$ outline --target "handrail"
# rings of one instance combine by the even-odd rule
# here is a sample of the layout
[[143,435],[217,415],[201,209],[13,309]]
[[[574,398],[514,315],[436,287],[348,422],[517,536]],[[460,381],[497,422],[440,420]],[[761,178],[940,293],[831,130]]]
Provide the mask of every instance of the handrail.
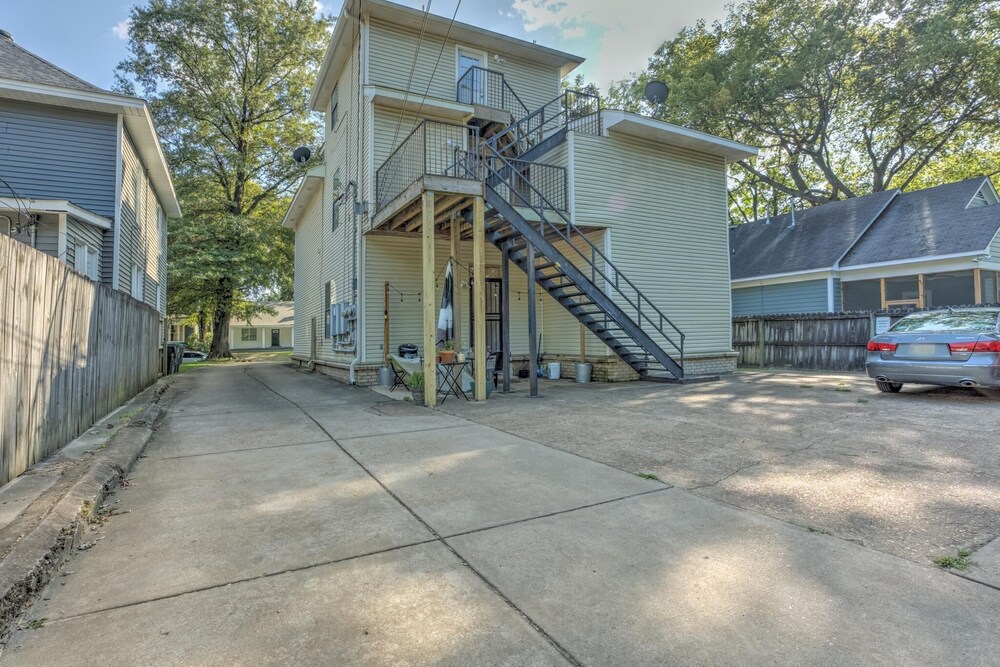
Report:
[[502,139],[507,138],[509,142],[518,145],[526,144],[526,150],[541,142],[547,133],[554,132],[560,129],[572,129],[590,134],[601,134],[601,104],[600,97],[583,91],[567,90],[544,105],[513,123],[486,140],[494,150],[498,150]]
[[[502,182],[539,216],[539,233],[545,234],[547,225],[568,243],[591,268],[591,282],[596,284],[595,280],[598,275],[619,294],[629,306],[635,308],[640,329],[642,320],[646,321],[672,346],[679,352],[682,360],[685,334],[626,276],[572,223],[570,218],[551,204],[540,191],[517,171],[515,166],[491,144],[491,139],[483,143],[493,155],[485,158],[486,182],[488,186],[492,175]],[[561,217],[565,224],[566,233],[545,217],[544,208],[537,208],[522,194],[521,190],[506,181],[502,172],[515,174],[523,180],[525,185]],[[590,248],[590,259],[574,245],[572,237],[574,231]],[[635,300],[625,293],[619,283],[620,278],[635,292]],[[606,269],[610,268],[615,278],[609,277],[605,272],[597,267],[596,256],[602,260]],[[677,343],[664,329],[665,322],[681,341]],[[658,322],[654,322],[648,311],[643,309],[643,302],[658,318]],[[498,159],[503,165],[502,169],[496,169],[492,163]]]
[[[501,72],[477,66],[471,66],[458,80],[456,86],[456,101],[465,104],[476,104],[476,95],[480,94],[484,98],[485,106],[502,109],[509,112],[513,118],[519,118],[529,113],[529,109],[506,80],[505,75]],[[493,99],[500,97],[500,105],[493,104]],[[508,105],[508,94],[512,103]]]

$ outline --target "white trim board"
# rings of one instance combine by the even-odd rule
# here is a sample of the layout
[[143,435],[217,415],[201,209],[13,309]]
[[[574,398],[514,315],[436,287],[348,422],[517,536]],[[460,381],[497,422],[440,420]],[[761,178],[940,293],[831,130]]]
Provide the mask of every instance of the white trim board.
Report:
[[30,212],[44,214],[48,213],[67,214],[74,218],[105,230],[112,230],[112,221],[77,205],[68,200],[21,199],[17,201],[12,198],[0,197],[0,209],[12,210],[25,209]]

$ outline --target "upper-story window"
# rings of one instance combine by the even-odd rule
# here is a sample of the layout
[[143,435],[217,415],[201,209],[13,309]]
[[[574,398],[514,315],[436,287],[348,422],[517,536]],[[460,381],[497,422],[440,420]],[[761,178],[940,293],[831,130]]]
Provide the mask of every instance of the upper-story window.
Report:
[[141,267],[137,264],[133,264],[132,268],[131,285],[131,295],[136,299],[142,301],[144,300],[144,282],[145,274]]
[[142,181],[142,174],[141,169],[137,166],[133,173],[133,201],[135,217],[135,224],[137,228],[141,221],[144,202],[143,199],[144,189]]
[[[486,74],[483,70],[486,66],[486,56],[484,52],[458,47],[457,52],[457,81],[459,85],[459,102],[484,106],[487,105],[488,98]],[[472,68],[477,68],[470,73]]]
[[336,130],[338,119],[338,98],[339,96],[337,87],[333,91],[331,94],[330,107],[330,130]]
[[98,252],[85,244],[81,243],[76,245],[75,250],[75,268],[92,280],[97,281],[99,278]]

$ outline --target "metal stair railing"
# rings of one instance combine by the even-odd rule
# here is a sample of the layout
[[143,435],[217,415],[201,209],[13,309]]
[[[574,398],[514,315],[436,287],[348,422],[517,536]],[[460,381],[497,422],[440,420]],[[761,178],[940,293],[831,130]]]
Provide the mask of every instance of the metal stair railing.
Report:
[[[554,233],[570,247],[590,269],[590,283],[599,290],[598,279],[614,290],[635,314],[634,324],[642,331],[644,321],[679,355],[678,365],[683,369],[684,345],[685,335],[634,283],[621,273],[605,254],[572,223],[569,214],[560,210],[518,170],[514,163],[498,151],[491,139],[483,143],[491,154],[484,157],[484,171],[486,187],[503,197],[494,184],[503,183],[510,192],[539,217],[537,224],[521,218],[526,224],[536,225],[543,239],[549,233]],[[562,221],[557,223],[550,221],[546,215],[546,211],[554,211]],[[583,248],[578,247],[575,240],[582,240]],[[604,266],[603,270],[598,264],[598,260]],[[508,220],[511,224],[515,224],[515,220]]]
[[599,97],[582,91],[566,90],[554,99],[532,112],[518,119],[510,125],[484,141],[498,153],[506,152],[508,146],[513,145],[518,147],[518,154],[522,155],[548,138],[563,130],[573,130],[588,134],[600,135],[601,131],[601,105]]
[[529,113],[529,109],[507,82],[503,73],[472,65],[459,79],[456,86],[456,99],[459,103],[483,106],[504,110],[511,114],[512,119],[521,118]]

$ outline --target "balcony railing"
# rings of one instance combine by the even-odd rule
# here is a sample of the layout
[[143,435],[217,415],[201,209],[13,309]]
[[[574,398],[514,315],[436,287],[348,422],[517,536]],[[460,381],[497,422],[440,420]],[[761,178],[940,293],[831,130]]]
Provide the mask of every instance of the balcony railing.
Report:
[[470,126],[423,120],[402,142],[376,172],[376,213],[382,209],[411,185],[425,175],[442,176],[471,180],[482,180],[479,160],[470,159],[469,150],[479,145],[478,129]]
[[503,73],[498,72],[474,66],[468,69],[457,82],[457,102],[464,104],[469,104],[494,108],[509,112],[513,120],[520,119],[529,113],[529,109],[518,96],[507,82]]
[[496,181],[494,187],[510,204],[520,207],[528,206],[534,209],[553,210],[564,213],[568,211],[568,171],[562,166],[512,159],[505,160],[495,157],[485,157],[491,162],[489,171],[493,172],[505,169],[511,172],[508,179],[504,181]]

